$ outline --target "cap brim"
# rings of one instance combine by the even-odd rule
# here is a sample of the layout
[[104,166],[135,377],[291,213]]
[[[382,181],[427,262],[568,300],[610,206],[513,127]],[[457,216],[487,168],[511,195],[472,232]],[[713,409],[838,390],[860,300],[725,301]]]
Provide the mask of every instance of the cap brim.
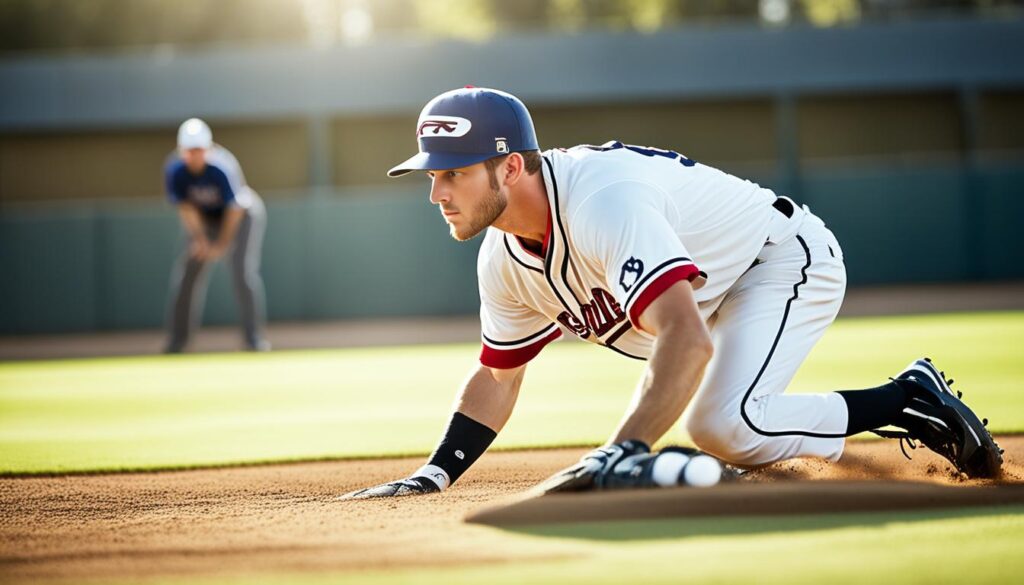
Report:
[[414,171],[445,170],[470,166],[501,154],[488,154],[482,155],[478,153],[471,154],[453,153],[430,153],[420,152],[392,168],[387,173],[389,177],[398,177]]

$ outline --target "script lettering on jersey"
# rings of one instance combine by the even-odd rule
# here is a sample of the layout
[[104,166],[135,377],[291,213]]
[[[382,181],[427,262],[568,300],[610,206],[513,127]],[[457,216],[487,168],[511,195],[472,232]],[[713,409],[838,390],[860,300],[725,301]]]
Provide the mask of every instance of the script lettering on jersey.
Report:
[[595,288],[591,290],[593,297],[590,302],[580,306],[583,322],[567,311],[563,311],[558,317],[558,322],[581,338],[586,339],[593,333],[599,338],[605,335],[617,324],[623,321],[626,316],[620,305],[610,293],[600,288]]
[[221,194],[219,188],[213,185],[200,185],[189,186],[187,192],[187,198],[192,202],[201,206],[211,206],[216,205],[222,202]]

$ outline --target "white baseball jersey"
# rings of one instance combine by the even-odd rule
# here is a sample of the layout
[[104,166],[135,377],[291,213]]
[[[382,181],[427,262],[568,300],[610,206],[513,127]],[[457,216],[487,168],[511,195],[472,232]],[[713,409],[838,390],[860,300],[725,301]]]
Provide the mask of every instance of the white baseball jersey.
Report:
[[526,249],[515,236],[490,227],[480,250],[478,261],[483,346],[480,361],[488,367],[515,368],[534,358],[545,345],[561,336],[560,326],[582,338],[638,360],[650,357],[654,337],[640,329],[638,319],[646,307],[672,284],[686,278],[693,284],[699,308],[705,320],[712,316],[728,289],[750,268],[766,242],[788,239],[798,230],[804,212],[798,208],[788,217],[772,206],[778,198],[772,191],[672,152],[611,142],[604,145],[551,150],[543,154],[542,172],[549,202],[549,225],[542,258]]

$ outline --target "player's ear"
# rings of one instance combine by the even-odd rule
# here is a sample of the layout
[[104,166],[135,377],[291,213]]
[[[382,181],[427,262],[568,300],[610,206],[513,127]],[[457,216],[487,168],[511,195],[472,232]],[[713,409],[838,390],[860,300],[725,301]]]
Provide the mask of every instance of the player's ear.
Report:
[[505,183],[509,185],[514,185],[523,176],[525,169],[525,161],[522,155],[516,151],[508,155],[505,162]]

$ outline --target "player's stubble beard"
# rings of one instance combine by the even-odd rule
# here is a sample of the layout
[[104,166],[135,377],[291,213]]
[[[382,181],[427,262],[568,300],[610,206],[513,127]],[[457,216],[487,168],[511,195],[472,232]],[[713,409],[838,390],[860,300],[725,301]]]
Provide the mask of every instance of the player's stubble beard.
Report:
[[463,230],[458,230],[454,224],[450,224],[450,234],[456,241],[466,241],[473,238],[490,226],[500,217],[507,207],[507,198],[504,194],[493,170],[489,169],[489,192],[476,203],[470,218],[470,224]]

